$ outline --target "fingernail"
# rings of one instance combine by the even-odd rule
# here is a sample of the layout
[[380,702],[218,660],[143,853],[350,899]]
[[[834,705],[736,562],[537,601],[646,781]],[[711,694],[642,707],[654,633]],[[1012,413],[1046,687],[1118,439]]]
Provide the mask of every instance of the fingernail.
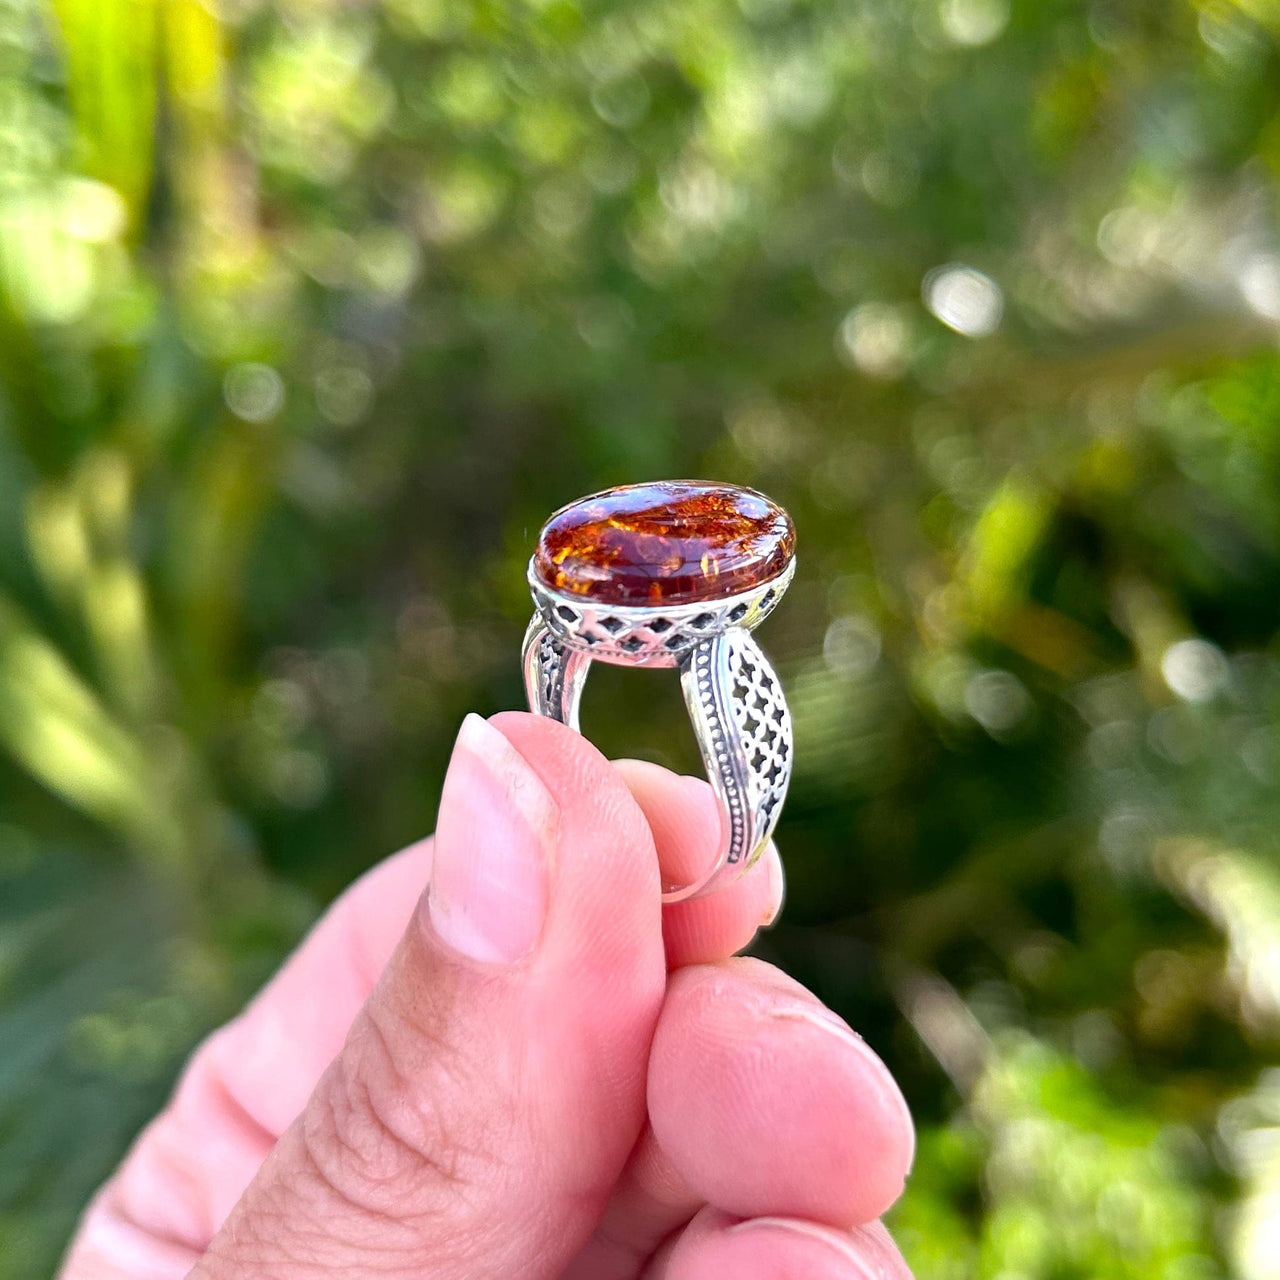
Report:
[[914,1122],[909,1106],[896,1081],[885,1063],[863,1038],[834,1013],[822,1007],[803,1004],[786,1004],[770,1009],[771,1016],[780,1019],[802,1021],[835,1037],[873,1067],[872,1078],[877,1083],[876,1094],[884,1110],[893,1115],[909,1137],[911,1149],[908,1165],[914,1163],[915,1135]]
[[458,953],[481,962],[512,964],[527,955],[535,947],[545,923],[549,892],[549,861],[559,824],[559,808],[544,783],[504,735],[482,718],[470,713],[461,726],[444,781],[435,836],[431,885],[427,895],[427,916],[436,935]]
[[726,1229],[726,1234],[736,1234],[753,1229],[766,1229],[779,1230],[802,1236],[820,1243],[836,1253],[845,1261],[853,1264],[857,1275],[871,1280],[873,1273],[864,1257],[856,1250],[851,1242],[844,1239],[834,1230],[801,1220],[777,1217],[759,1217],[745,1220]]
[[771,841],[765,853],[768,893],[768,905],[760,926],[767,928],[773,925],[781,914],[785,901],[786,887],[784,867],[776,845]]

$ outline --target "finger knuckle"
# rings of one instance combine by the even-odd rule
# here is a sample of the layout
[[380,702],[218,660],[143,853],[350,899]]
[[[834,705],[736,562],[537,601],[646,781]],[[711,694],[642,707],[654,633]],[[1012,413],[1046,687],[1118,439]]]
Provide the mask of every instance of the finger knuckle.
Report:
[[[412,1075],[401,1068],[395,1045],[376,1017],[363,1016],[345,1048],[322,1078],[308,1111],[303,1135],[308,1158],[321,1180],[342,1201],[366,1213],[403,1219],[432,1215],[465,1191],[466,1152],[434,1098],[441,1094],[435,1083]],[[439,1074],[440,1054],[435,1053],[431,1076]]]

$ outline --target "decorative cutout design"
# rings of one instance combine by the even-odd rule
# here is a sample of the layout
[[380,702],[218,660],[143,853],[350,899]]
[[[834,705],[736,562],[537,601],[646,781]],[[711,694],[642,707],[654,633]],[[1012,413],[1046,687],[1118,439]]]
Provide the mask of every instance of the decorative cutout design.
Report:
[[540,694],[544,713],[560,719],[563,699],[564,655],[562,646],[549,631],[544,631],[538,643],[538,655],[537,670],[541,685]]
[[727,680],[744,692],[731,700],[730,710],[741,739],[741,752],[748,765],[747,790],[752,809],[756,816],[755,846],[763,844],[772,833],[789,785],[792,767],[793,745],[791,723],[779,682],[749,636],[730,633],[722,642],[727,650],[725,659]]
[[747,591],[716,601],[703,601],[681,606],[606,606],[553,594],[531,571],[529,579],[535,603],[548,627],[567,647],[590,652],[592,659],[629,665],[676,666],[696,645],[735,626],[750,629],[763,620],[779,601],[794,572],[794,561],[781,576]]
[[772,835],[790,781],[793,751],[791,724],[780,684],[752,639],[743,631],[733,631],[695,649],[691,656],[693,691],[702,728],[699,736],[708,770],[728,813],[730,829],[728,863],[735,864],[751,857]]

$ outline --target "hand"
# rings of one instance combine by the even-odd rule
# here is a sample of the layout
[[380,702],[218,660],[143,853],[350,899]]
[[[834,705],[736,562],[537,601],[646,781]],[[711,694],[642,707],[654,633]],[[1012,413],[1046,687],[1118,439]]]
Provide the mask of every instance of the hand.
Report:
[[719,840],[718,816],[707,784],[634,761],[611,766],[584,738],[549,720],[513,713],[465,722],[447,773],[435,837],[388,860],[351,887],[251,1006],[197,1051],[172,1100],[88,1209],[62,1280],[308,1280],[334,1276],[446,1280],[829,1280],[910,1275],[877,1217],[900,1193],[914,1147],[909,1111],[888,1070],[857,1035],[802,987],[768,964],[731,957],[780,906],[783,879],[775,850],[730,890],[662,908],[657,865],[675,879]]

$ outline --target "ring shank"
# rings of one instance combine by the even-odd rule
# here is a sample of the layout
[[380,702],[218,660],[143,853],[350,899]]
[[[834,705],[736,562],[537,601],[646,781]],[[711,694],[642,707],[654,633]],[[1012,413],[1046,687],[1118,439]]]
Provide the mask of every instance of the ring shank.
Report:
[[[682,690],[704,766],[722,813],[722,842],[714,864],[701,879],[689,885],[664,887],[663,902],[674,902],[700,896],[740,876],[759,858],[775,828],[790,778],[793,749],[791,719],[777,674],[746,629],[735,626],[701,640],[681,656],[679,666]],[[580,699],[591,660],[589,653],[567,646],[536,612],[525,636],[523,668],[529,709],[577,729]]]

